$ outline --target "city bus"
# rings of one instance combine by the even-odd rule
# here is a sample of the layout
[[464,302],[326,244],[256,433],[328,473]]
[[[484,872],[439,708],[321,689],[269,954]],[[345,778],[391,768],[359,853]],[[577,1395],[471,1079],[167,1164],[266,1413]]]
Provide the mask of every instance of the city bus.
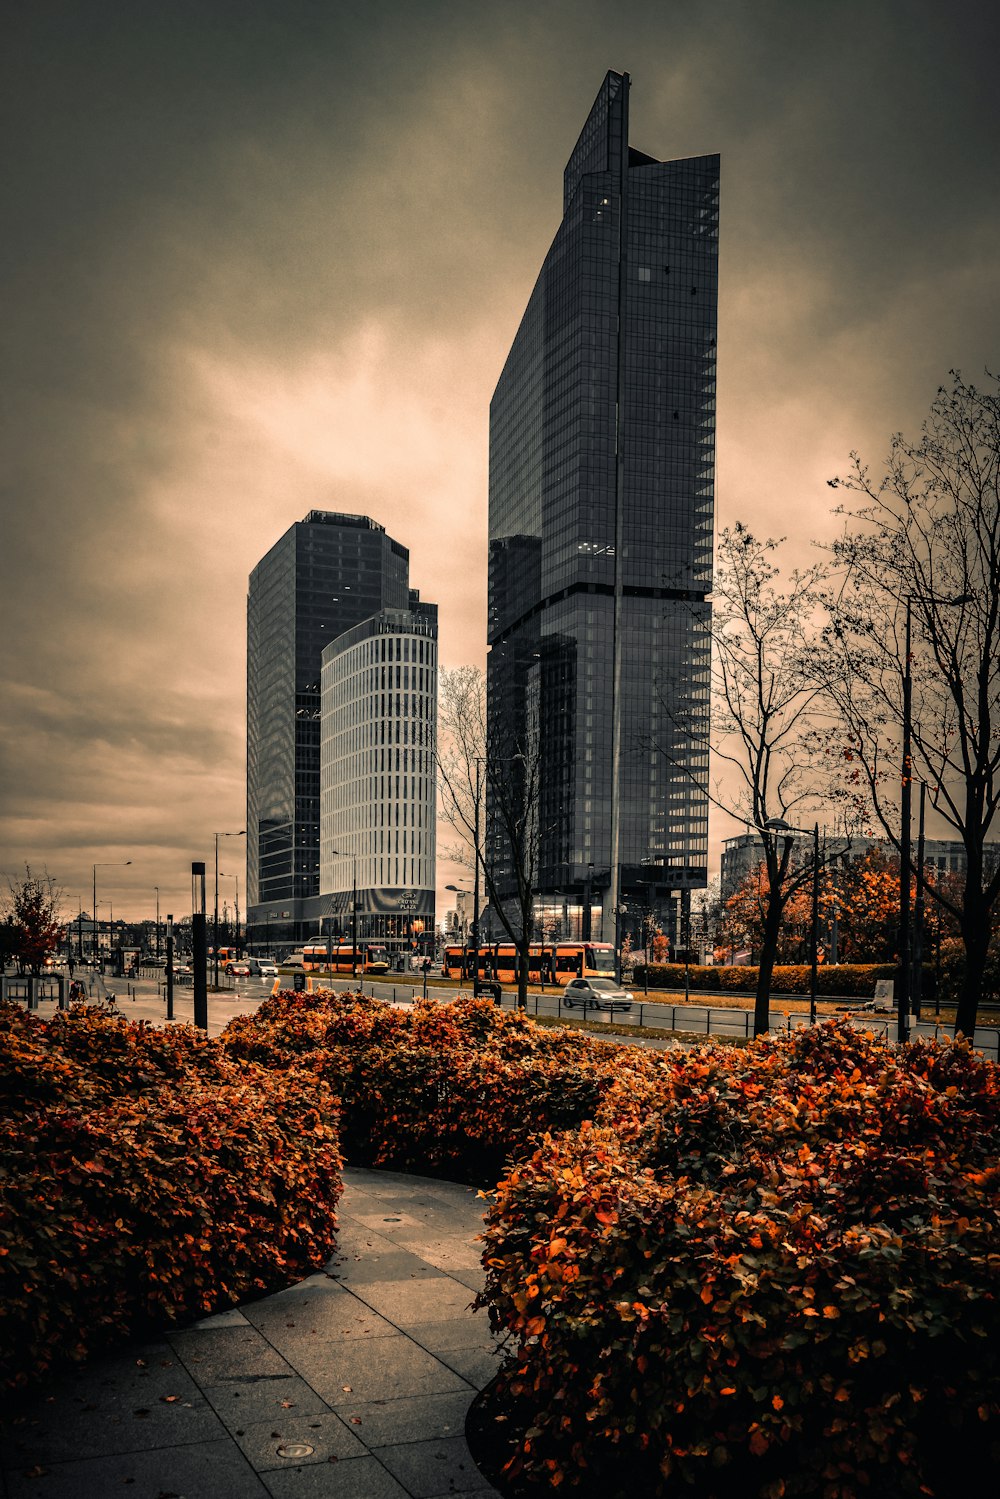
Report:
[[389,954],[385,947],[374,941],[362,940],[353,948],[350,942],[335,941],[329,947],[325,941],[302,945],[303,965],[307,971],[329,970],[340,973],[350,973],[356,968],[357,972],[372,974],[387,972],[390,965]]
[[[529,946],[529,982],[565,985],[573,978],[595,975],[615,976],[615,951],[613,943],[558,941],[544,944],[536,943]],[[516,948],[508,942],[480,946],[478,957],[478,973],[480,978],[495,979],[502,983],[516,983]],[[475,956],[473,950],[456,945],[445,947],[441,976],[472,979]]]

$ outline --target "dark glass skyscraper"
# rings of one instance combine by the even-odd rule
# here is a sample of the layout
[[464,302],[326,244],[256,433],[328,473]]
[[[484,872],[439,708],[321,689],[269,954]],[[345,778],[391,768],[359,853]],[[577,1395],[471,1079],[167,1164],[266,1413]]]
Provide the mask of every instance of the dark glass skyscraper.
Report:
[[[614,939],[614,910],[624,908],[622,928],[639,934],[647,910],[675,926],[684,893],[707,882],[707,745],[713,533],[719,187],[717,155],[663,163],[628,146],[629,75],[608,73],[565,170],[563,219],[539,275],[493,398],[490,429],[489,719],[491,755],[538,765],[536,911],[547,925],[578,922],[587,891],[600,906],[592,936]],[[488,856],[502,892],[514,891],[510,852],[488,803]]]
[[284,534],[251,573],[248,592],[247,921],[250,941],[289,943],[315,933],[322,910],[320,899],[320,758],[321,664],[323,649],[341,633],[386,609],[406,610],[409,606],[408,551],[368,517],[313,510]]

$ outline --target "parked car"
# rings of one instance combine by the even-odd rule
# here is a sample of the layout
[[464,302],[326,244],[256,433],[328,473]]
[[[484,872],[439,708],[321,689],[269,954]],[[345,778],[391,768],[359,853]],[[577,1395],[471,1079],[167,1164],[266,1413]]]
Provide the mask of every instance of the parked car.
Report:
[[587,978],[575,978],[567,984],[563,997],[563,1002],[568,1009],[578,1005],[584,1008],[606,1008],[612,1010],[626,1010],[632,1007],[633,994],[620,986],[611,978],[595,976]]

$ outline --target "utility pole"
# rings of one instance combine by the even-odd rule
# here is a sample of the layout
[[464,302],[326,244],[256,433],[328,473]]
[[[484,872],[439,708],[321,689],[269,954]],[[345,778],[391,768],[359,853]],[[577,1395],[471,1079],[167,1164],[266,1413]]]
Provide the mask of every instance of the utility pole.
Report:
[[173,920],[172,914],[168,913],[166,919],[167,925],[166,944],[166,1019],[170,1021],[174,1019],[174,971],[173,967],[174,951]]
[[912,722],[911,602],[909,594],[906,599],[902,718],[902,730],[900,873],[899,959],[896,984],[896,996],[898,1023],[898,1041],[902,1044],[909,1039],[909,988],[911,953],[910,892],[912,753],[911,746]]
[[473,976],[474,985],[479,976],[480,912],[480,810],[482,761],[476,758],[476,783],[474,825],[474,885],[473,898],[474,902],[473,919],[474,958]]
[[193,980],[194,1025],[208,1031],[207,970],[206,876],[205,862],[194,862],[192,866],[192,958]]

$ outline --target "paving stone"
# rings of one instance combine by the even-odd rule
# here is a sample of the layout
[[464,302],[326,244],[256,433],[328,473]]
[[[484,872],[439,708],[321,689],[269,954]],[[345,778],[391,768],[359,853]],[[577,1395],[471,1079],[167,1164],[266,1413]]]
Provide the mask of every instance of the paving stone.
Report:
[[491,1352],[498,1346],[498,1341],[491,1332],[485,1311],[467,1313],[461,1317],[455,1316],[436,1322],[419,1321],[405,1327],[408,1335],[431,1352],[436,1353],[448,1350],[463,1349]]
[[294,1364],[296,1352],[311,1342],[393,1335],[397,1330],[393,1324],[380,1316],[367,1303],[343,1288],[338,1287],[336,1294],[303,1299],[299,1307],[289,1309],[288,1303],[277,1309],[268,1306],[248,1310],[248,1314],[273,1346]]
[[[330,1412],[301,1415],[289,1411],[281,1412],[270,1420],[251,1424],[235,1436],[239,1446],[255,1470],[261,1472],[328,1462],[330,1458],[347,1459],[366,1455],[367,1447],[344,1420]],[[278,1449],[287,1444],[312,1446],[313,1453],[292,1460],[281,1456]]]
[[5,1466],[45,1464],[208,1440],[225,1435],[222,1424],[172,1350],[165,1343],[132,1348],[127,1354],[98,1359],[87,1368],[63,1378],[50,1387],[46,1395],[21,1406],[17,1425],[10,1418],[4,1422],[0,1456]]
[[209,1330],[222,1327],[239,1326],[247,1326],[247,1320],[241,1311],[235,1308],[231,1308],[201,1319],[192,1324],[193,1330]]
[[486,1274],[481,1266],[477,1269],[466,1269],[458,1267],[450,1267],[447,1272],[451,1278],[462,1284],[474,1294],[478,1294],[485,1286]]
[[416,1254],[396,1249],[377,1256],[366,1250],[356,1259],[352,1256],[331,1261],[332,1271],[341,1285],[349,1288],[385,1281],[405,1280],[412,1281],[438,1280],[444,1278],[441,1271],[428,1264]]
[[185,1330],[168,1335],[170,1344],[198,1384],[216,1383],[237,1376],[289,1374],[293,1372],[270,1343],[252,1326],[202,1330]]
[[320,1345],[297,1356],[298,1369],[302,1376],[329,1405],[338,1409],[354,1403],[448,1392],[468,1388],[467,1382],[442,1362],[404,1336],[398,1335],[365,1341],[356,1340]]
[[229,1431],[233,1432],[252,1423],[278,1418],[290,1408],[295,1417],[327,1412],[329,1408],[304,1380],[294,1375],[229,1380],[205,1386],[202,1393]]
[[268,1493],[275,1499],[410,1499],[408,1493],[373,1455],[348,1460],[298,1467],[294,1469],[268,1472],[264,1477]]
[[474,1393],[470,1388],[452,1393],[383,1400],[343,1408],[346,1415],[356,1415],[361,1421],[360,1431],[367,1446],[375,1448],[387,1445],[454,1436],[464,1434],[467,1413]]
[[40,1466],[48,1468],[40,1477],[27,1476],[25,1469],[7,1472],[7,1499],[104,1499],[113,1494],[128,1494],[131,1499],[156,1499],[166,1492],[188,1499],[267,1499],[268,1492],[234,1442],[226,1439]]
[[377,1312],[400,1328],[408,1329],[424,1322],[439,1322],[453,1318],[472,1321],[472,1314],[469,1309],[472,1297],[465,1286],[447,1276],[432,1280],[413,1280],[374,1281],[368,1284],[356,1284],[354,1288],[359,1296]]
[[483,1488],[484,1480],[469,1451],[463,1434],[455,1437],[395,1445],[377,1450],[377,1456],[414,1499],[432,1499],[436,1496],[459,1492],[467,1492]]
[[459,1349],[461,1350],[442,1350],[436,1355],[440,1360],[477,1390],[482,1390],[494,1379],[500,1367],[501,1355],[499,1349],[493,1352],[486,1352],[479,1350]]

